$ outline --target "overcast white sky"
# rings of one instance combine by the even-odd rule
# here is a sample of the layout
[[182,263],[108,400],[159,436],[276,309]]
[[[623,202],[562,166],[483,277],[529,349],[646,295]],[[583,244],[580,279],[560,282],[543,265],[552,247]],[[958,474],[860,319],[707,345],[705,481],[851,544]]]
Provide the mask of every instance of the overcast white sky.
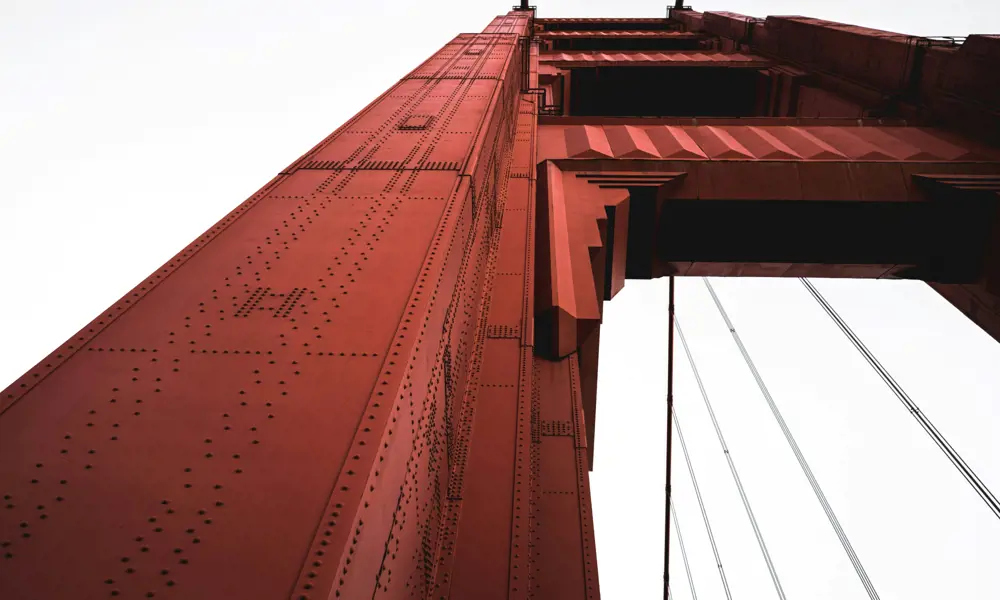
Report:
[[[1,0],[0,22],[0,172],[4,185],[0,213],[0,388],[12,381],[288,164],[459,32],[477,32],[513,2],[283,1],[74,2]],[[1000,526],[797,281],[725,280],[715,285],[883,599],[1000,598]],[[631,282],[606,310],[600,371],[596,468],[592,478],[603,597],[613,599],[655,597],[661,587],[666,303],[664,282]],[[865,596],[700,280],[681,280],[677,307],[789,599],[860,598]],[[1000,450],[993,433],[1000,424],[1000,346],[919,283],[819,281],[818,286],[989,485],[1000,492]],[[676,401],[735,598],[769,598],[774,594],[684,357],[678,352]],[[988,0],[951,2],[843,0],[838,2],[722,0],[694,7],[751,14],[801,14],[925,36],[1000,32],[1000,8]],[[701,598],[721,598],[721,589],[678,446],[675,467],[675,500]],[[666,2],[539,1],[539,16],[661,16]],[[677,598],[691,597],[677,552],[673,587]]]

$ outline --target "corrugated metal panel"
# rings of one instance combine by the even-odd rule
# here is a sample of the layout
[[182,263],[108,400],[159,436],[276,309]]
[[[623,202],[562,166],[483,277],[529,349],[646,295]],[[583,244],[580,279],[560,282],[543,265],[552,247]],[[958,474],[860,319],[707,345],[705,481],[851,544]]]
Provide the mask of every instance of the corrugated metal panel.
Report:
[[833,160],[880,161],[995,161],[998,157],[996,151],[952,139],[948,134],[929,128],[903,127],[798,126],[733,125],[725,123],[700,125],[624,124],[597,124],[549,125],[541,127],[540,158],[654,158],[704,160],[779,160],[810,161]]
[[640,30],[636,31],[553,31],[538,33],[537,36],[541,38],[590,38],[601,37],[634,38],[638,37],[647,38],[674,38],[678,39],[699,38],[706,37],[702,34],[685,32],[665,31],[645,31]]
[[542,63],[558,63],[562,66],[593,66],[600,64],[640,63],[644,66],[652,66],[660,63],[675,66],[732,66],[763,67],[771,63],[763,57],[740,53],[706,52],[652,52],[631,51],[617,52],[584,51],[580,52],[550,52],[539,55]]

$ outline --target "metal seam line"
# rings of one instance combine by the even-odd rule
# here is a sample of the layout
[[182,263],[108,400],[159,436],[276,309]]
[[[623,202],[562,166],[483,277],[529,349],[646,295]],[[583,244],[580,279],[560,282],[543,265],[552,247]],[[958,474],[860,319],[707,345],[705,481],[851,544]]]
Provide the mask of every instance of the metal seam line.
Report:
[[[675,409],[673,415],[674,425],[693,485],[696,496],[710,543],[720,576],[727,600],[732,600],[732,597],[725,574],[713,531],[711,527],[707,512],[689,453]],[[681,535],[678,528],[678,536]]]
[[695,589],[693,578],[687,554],[675,509],[672,499],[669,504],[669,509],[674,522],[674,527],[676,531],[679,547],[681,551],[683,561],[691,593],[693,600],[697,600],[697,595]]
[[834,322],[877,373],[961,474],[996,516],[1000,519],[1000,502],[992,492],[964,460],[889,373],[816,288],[805,278],[799,279]]
[[878,600],[879,597],[860,560],[857,556],[847,536],[806,460],[764,382],[708,279],[702,278],[705,284],[756,382],[797,461],[843,547],[869,597],[873,600]]
[[674,325],[679,339],[688,359],[704,402],[709,414],[738,491],[745,509],[778,596],[782,600],[787,599],[782,588],[775,568],[772,561],[741,481],[730,452],[726,443],[714,411],[679,323],[675,316]]

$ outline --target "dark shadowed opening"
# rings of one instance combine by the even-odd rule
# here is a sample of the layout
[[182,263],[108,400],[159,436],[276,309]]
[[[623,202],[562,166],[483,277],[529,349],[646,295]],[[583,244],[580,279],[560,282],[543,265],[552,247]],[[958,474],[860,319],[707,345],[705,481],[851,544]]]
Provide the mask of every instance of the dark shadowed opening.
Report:
[[631,116],[654,117],[689,116],[716,117],[747,117],[756,115],[755,96],[757,72],[752,69],[709,67],[599,67],[572,69],[569,114],[573,116]]

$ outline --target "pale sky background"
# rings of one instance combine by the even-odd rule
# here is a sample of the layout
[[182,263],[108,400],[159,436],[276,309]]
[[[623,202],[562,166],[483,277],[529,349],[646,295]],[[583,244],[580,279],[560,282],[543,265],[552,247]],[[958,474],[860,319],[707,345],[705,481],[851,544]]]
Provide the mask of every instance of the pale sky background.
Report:
[[[0,286],[0,388],[15,379],[126,291],[459,32],[477,32],[514,2],[293,1],[75,2],[0,0]],[[796,280],[723,280],[715,286],[883,599],[1000,598],[1000,525]],[[666,320],[665,282],[632,282],[607,308],[602,336],[596,464],[592,479],[602,594],[605,599],[655,598],[661,585],[665,408]],[[788,598],[813,599],[866,597],[700,280],[678,282],[678,310]],[[989,486],[1000,494],[1000,447],[993,433],[1000,424],[1000,346],[921,283],[820,281],[816,284]],[[774,593],[683,354],[678,346],[676,402],[735,598],[774,598]],[[1000,33],[1000,8],[990,0],[935,3],[909,0],[777,1],[720,0],[693,6],[699,10],[728,10],[756,16],[798,14],[920,35]],[[675,444],[675,502],[701,599],[723,597],[680,450]],[[539,16],[663,16],[666,2],[539,1]],[[672,569],[675,598],[691,598],[676,545]]]

